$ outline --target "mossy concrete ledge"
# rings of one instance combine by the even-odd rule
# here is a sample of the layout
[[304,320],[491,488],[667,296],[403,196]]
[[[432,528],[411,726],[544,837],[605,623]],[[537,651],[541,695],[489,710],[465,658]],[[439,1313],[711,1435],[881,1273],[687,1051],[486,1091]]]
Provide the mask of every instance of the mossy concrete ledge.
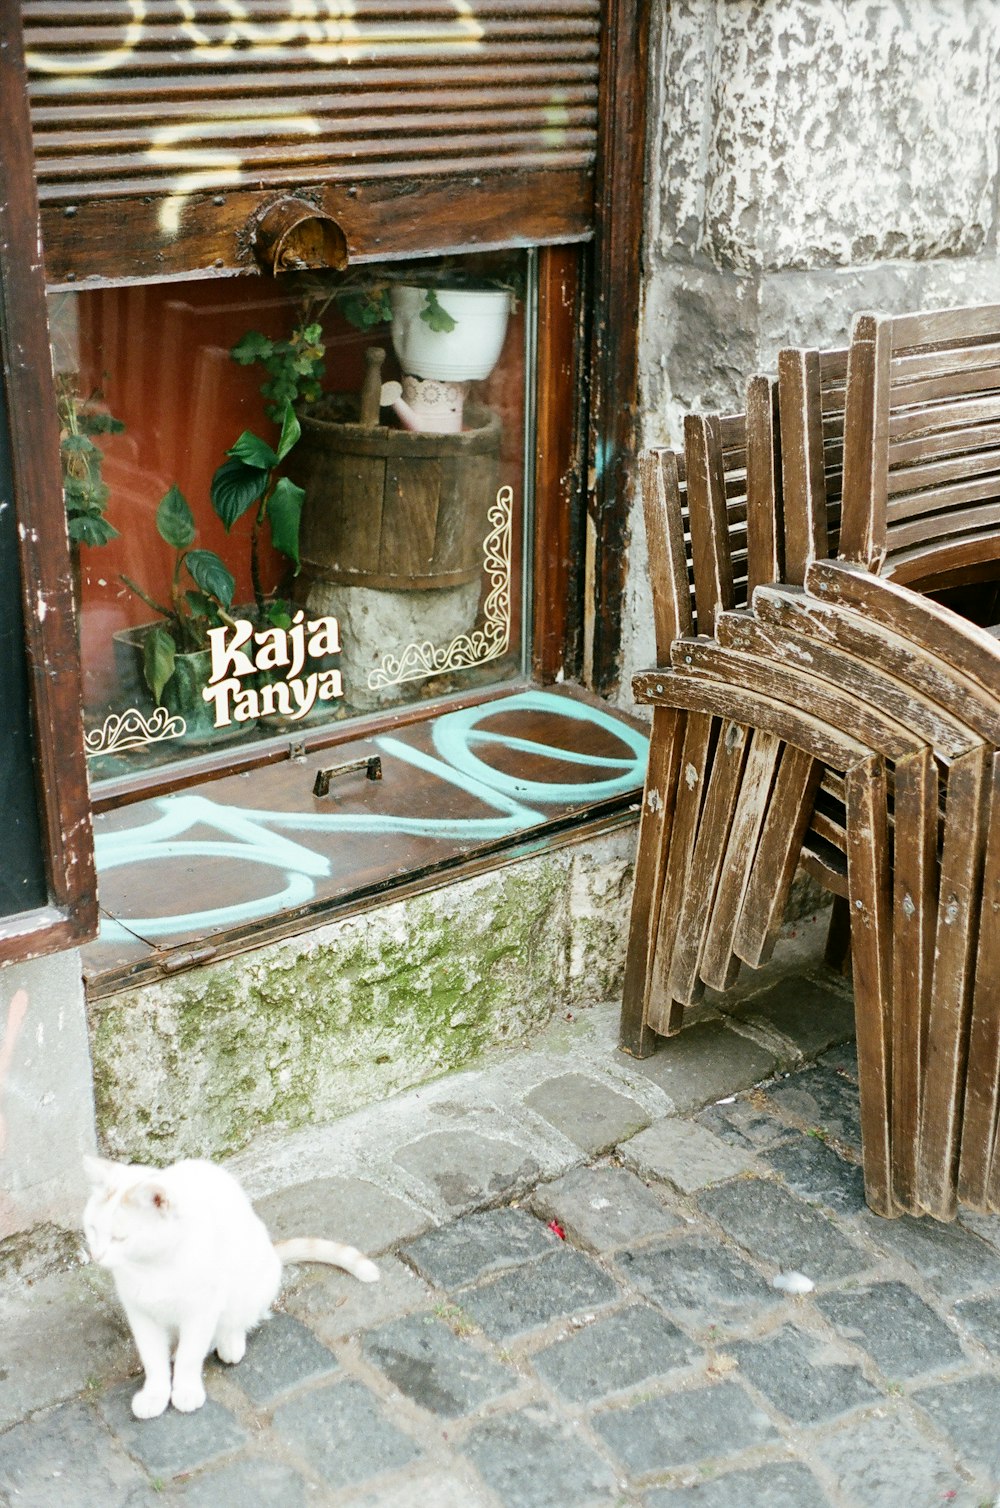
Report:
[[532,1036],[558,1012],[606,999],[621,991],[637,828],[629,826],[349,919],[90,1004],[89,1014],[99,1137],[110,1155],[160,1163],[188,1155],[215,1156],[235,1150],[265,1128],[285,1129],[327,1121],[463,1065],[487,1048]]

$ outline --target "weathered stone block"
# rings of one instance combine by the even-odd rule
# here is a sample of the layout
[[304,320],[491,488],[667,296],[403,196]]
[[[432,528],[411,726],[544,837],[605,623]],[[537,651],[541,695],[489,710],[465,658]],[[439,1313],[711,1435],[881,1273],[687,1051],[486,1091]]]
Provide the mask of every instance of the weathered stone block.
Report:
[[710,1021],[694,1024],[666,1042],[649,1058],[636,1062],[635,1067],[656,1082],[671,1099],[677,1112],[681,1114],[761,1081],[774,1070],[776,1056],[721,1022]]
[[647,1494],[645,1501],[646,1508],[738,1508],[794,1508],[830,1508],[830,1501],[806,1466],[799,1464],[770,1464],[746,1471],[731,1471],[695,1486],[657,1491]]
[[294,1185],[256,1202],[256,1208],[274,1240],[306,1235],[345,1242],[357,1246],[367,1254],[376,1254],[425,1230],[431,1222],[430,1214],[386,1189],[364,1179],[331,1177]]
[[367,1334],[363,1342],[364,1356],[386,1376],[391,1383],[421,1408],[447,1418],[459,1418],[519,1386],[518,1375],[494,1361],[484,1350],[459,1337],[443,1320],[424,1314],[401,1319]]
[[584,1167],[572,1170],[553,1183],[539,1186],[531,1197],[532,1208],[544,1219],[554,1219],[574,1243],[599,1253],[678,1228],[681,1223],[633,1173],[617,1167]]
[[981,1463],[995,1481],[1000,1480],[1000,1437],[995,1429],[986,1423],[1000,1418],[1000,1380],[991,1375],[980,1375],[955,1382],[924,1389],[914,1395],[914,1399],[929,1415],[939,1429],[948,1436],[963,1459]]
[[817,1306],[838,1331],[870,1354],[885,1377],[892,1380],[909,1378],[957,1364],[964,1358],[957,1337],[917,1294],[900,1282],[886,1282],[855,1290],[827,1294],[816,1298]]
[[245,1358],[230,1373],[252,1401],[259,1405],[268,1403],[287,1390],[328,1376],[337,1370],[338,1364],[332,1353],[316,1339],[304,1325],[288,1314],[274,1314],[249,1337]]
[[561,1247],[551,1255],[503,1274],[479,1287],[458,1290],[455,1301],[494,1339],[507,1339],[561,1319],[612,1303],[621,1295],[616,1285],[590,1258],[579,1252]]
[[610,1315],[600,1316],[590,1324],[532,1356],[532,1365],[549,1385],[572,1402],[588,1403],[691,1364],[700,1354],[699,1348],[657,1310],[645,1305],[635,1305]]
[[109,1435],[90,1408],[77,1402],[37,1416],[4,1434],[0,1443],[0,1502],[39,1505],[58,1502],[60,1508],[91,1508],[98,1503],[104,1508],[122,1508],[131,1492],[144,1480],[135,1465]]
[[624,1160],[643,1176],[666,1180],[682,1193],[689,1194],[760,1167],[754,1159],[715,1136],[709,1130],[691,1121],[668,1120],[658,1122],[623,1145],[621,1151]]
[[280,1438],[289,1442],[330,1488],[336,1489],[363,1482],[380,1473],[400,1468],[415,1460],[420,1452],[412,1439],[395,1428],[369,1391],[356,1381],[347,1380],[313,1391],[277,1409],[271,1427]]
[[595,1155],[630,1137],[650,1123],[650,1117],[639,1103],[612,1089],[607,1083],[585,1074],[566,1073],[543,1081],[525,1097],[525,1104],[588,1154]]
[[836,1280],[859,1272],[870,1265],[870,1258],[818,1210],[802,1201],[785,1188],[767,1179],[744,1180],[708,1191],[699,1198],[702,1209],[756,1258],[785,1270],[800,1270],[816,1282]]
[[713,1387],[668,1394],[628,1407],[599,1414],[593,1421],[594,1428],[630,1475],[641,1475],[725,1457],[776,1438],[776,1432],[769,1418],[736,1382],[725,1382]]
[[554,1251],[557,1239],[525,1209],[501,1208],[478,1212],[429,1232],[404,1248],[402,1254],[428,1280],[444,1288],[456,1288]]
[[981,1500],[969,1492],[967,1486],[936,1445],[917,1432],[909,1421],[893,1413],[885,1417],[849,1422],[829,1438],[816,1442],[816,1457],[832,1472],[840,1490],[849,1501],[863,1503],[866,1508],[900,1508],[901,1504],[927,1504],[957,1501],[970,1506]]
[[1000,1286],[1000,1252],[958,1224],[942,1224],[929,1218],[902,1217],[891,1222],[868,1214],[862,1223],[867,1235],[884,1250],[902,1258],[914,1267],[933,1290],[950,1299]]
[[740,1324],[778,1305],[780,1297],[751,1265],[727,1246],[698,1237],[668,1245],[659,1245],[618,1254],[616,1264],[629,1282],[656,1302],[672,1316],[688,1326],[703,1329]]
[[865,1379],[859,1367],[845,1358],[837,1359],[829,1355],[829,1345],[788,1326],[761,1340],[737,1344],[730,1348],[739,1362],[741,1374],[778,1409],[796,1424],[810,1425],[831,1419],[879,1398],[879,1391]]
[[229,1411],[211,1397],[195,1413],[185,1414],[170,1408],[156,1419],[136,1420],[131,1411],[131,1399],[137,1387],[131,1382],[104,1394],[99,1401],[100,1412],[109,1428],[130,1454],[141,1462],[154,1477],[167,1477],[194,1470],[237,1450],[248,1438],[246,1432]]
[[464,1447],[487,1484],[506,1508],[562,1508],[571,1503],[576,1508],[607,1508],[614,1484],[613,1473],[582,1438],[576,1425],[559,1418],[545,1407],[533,1406],[516,1413],[495,1417],[476,1427],[467,1437]]

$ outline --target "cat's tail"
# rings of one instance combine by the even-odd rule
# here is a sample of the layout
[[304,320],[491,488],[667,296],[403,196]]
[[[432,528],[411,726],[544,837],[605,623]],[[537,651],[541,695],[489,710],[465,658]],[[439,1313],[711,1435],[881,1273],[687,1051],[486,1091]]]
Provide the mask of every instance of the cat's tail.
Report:
[[379,1278],[379,1270],[375,1264],[358,1250],[350,1245],[318,1238],[295,1238],[274,1243],[274,1249],[283,1265],[308,1262],[327,1264],[343,1269],[362,1282],[376,1282]]

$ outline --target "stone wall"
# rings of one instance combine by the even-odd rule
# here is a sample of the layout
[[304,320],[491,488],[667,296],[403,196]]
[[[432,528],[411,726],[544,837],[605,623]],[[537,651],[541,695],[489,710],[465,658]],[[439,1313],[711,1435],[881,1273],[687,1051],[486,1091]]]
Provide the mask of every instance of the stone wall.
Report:
[[[1000,300],[997,225],[1000,6],[986,0],[658,0],[651,49],[650,134],[642,346],[642,400],[645,443],[677,443],[684,412],[741,409],[745,380],[755,370],[772,370],[776,351],[786,344],[836,345],[845,342],[853,313],[862,308],[898,310]],[[629,681],[633,671],[652,662],[652,627],[641,507],[633,510],[620,702],[630,706]]]

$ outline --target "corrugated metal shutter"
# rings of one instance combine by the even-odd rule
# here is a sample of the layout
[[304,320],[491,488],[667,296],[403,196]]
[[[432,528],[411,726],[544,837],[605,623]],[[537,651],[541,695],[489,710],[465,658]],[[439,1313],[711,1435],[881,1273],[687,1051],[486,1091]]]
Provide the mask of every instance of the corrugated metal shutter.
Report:
[[205,267],[232,271],[250,255],[238,231],[263,203],[283,192],[304,192],[342,223],[354,258],[520,241],[573,240],[590,232],[602,0],[154,0],[22,0],[36,161],[50,279],[172,274]]

